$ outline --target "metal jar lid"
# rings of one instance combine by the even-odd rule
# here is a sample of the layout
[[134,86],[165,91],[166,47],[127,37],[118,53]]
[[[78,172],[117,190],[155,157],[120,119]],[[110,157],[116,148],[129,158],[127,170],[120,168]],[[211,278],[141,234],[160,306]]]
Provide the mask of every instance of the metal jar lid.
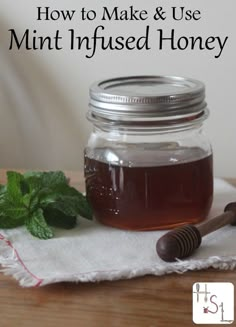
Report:
[[166,121],[177,121],[194,117],[205,119],[208,114],[207,106],[205,100],[205,87],[202,82],[192,79],[182,77],[164,76],[129,76],[103,80],[93,84],[90,89],[90,109],[88,117],[91,120],[102,118],[109,121],[141,121],[145,120]]

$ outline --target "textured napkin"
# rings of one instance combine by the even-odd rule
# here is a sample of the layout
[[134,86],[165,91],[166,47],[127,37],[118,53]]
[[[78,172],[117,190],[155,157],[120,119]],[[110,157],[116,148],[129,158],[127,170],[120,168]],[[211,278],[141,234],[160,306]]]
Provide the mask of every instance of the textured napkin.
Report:
[[[57,229],[54,238],[46,241],[33,238],[23,227],[12,230],[0,230],[0,271],[13,276],[19,281],[20,285],[28,287],[39,286],[62,281],[90,282],[128,278],[150,274],[155,275],[161,275],[175,272],[182,273],[188,270],[201,269],[209,267],[224,269],[234,269],[236,265],[236,227],[227,226],[203,238],[202,245],[191,258],[173,263],[163,262],[156,254],[156,241],[167,231],[135,232],[124,231],[104,226],[96,222],[86,220],[78,217],[78,226],[74,229],[68,231]],[[221,179],[215,179],[215,192],[213,206],[209,218],[221,213],[225,205],[229,202],[236,200],[236,189]]]

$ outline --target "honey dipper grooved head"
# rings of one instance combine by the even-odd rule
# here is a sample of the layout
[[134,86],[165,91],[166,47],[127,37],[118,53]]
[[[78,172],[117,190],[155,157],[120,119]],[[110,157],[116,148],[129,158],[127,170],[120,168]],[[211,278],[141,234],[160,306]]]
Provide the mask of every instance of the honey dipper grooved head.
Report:
[[156,250],[160,258],[165,261],[170,262],[176,261],[176,259],[181,259],[186,257],[190,255],[194,250],[200,246],[201,242],[201,236],[199,230],[195,226],[191,225],[188,225],[181,227],[171,231],[161,237],[157,242],[156,246]]

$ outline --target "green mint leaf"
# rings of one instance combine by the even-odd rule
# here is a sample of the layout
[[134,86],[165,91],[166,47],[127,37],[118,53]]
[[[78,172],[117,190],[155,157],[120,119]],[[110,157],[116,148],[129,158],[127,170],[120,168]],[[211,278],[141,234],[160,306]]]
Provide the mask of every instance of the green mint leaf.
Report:
[[56,209],[64,213],[65,215],[70,216],[75,216],[80,215],[88,219],[92,219],[92,211],[85,197],[81,194],[79,195],[81,196],[69,196],[61,195],[56,202],[49,205],[49,209],[50,208]]
[[28,194],[23,195],[22,202],[25,207],[30,208],[31,201],[32,195],[30,193],[26,193]]
[[80,192],[76,189],[68,184],[61,184],[57,186],[56,191],[62,195],[73,196],[78,196],[82,195],[83,196],[81,192]]
[[[48,205],[57,209],[63,212],[68,216],[73,216],[80,215],[88,219],[92,219],[92,210],[85,196],[77,190],[67,184],[58,184],[52,191],[47,193],[46,191],[44,195],[39,195],[40,201],[40,207],[45,209]],[[54,205],[55,202],[55,207]]]
[[68,186],[68,188],[66,192],[64,193],[67,195],[73,196],[73,198],[75,198],[77,203],[76,207],[78,211],[77,210],[77,214],[81,215],[81,216],[91,220],[93,218],[93,214],[92,209],[86,197],[80,192],[73,187]]
[[38,198],[39,199],[39,203],[38,205],[42,208],[44,209],[45,208],[49,205],[56,202],[57,200],[60,196],[61,195],[57,193],[53,193],[51,190],[50,194],[48,191],[48,194],[40,194]]
[[8,216],[10,219],[15,220],[20,218],[23,217],[27,216],[28,212],[28,210],[26,208],[22,207],[5,207],[5,209],[1,211],[2,214]]
[[20,204],[16,202],[12,202],[11,198],[9,198],[8,194],[5,194],[5,197],[1,198],[0,201],[0,215],[3,215],[9,217],[9,219],[17,219],[27,215],[28,211],[26,207],[22,204],[20,202]]
[[57,201],[48,205],[47,208],[52,209],[54,209],[58,210],[63,213],[67,216],[74,216],[78,215],[78,211],[76,207],[77,203],[77,200],[72,197],[65,196],[61,196],[59,200]]
[[42,183],[41,180],[39,176],[29,176],[28,178],[24,177],[24,182],[27,184],[28,188],[28,193],[34,193],[38,192],[42,187]]
[[26,221],[26,226],[29,232],[34,236],[40,239],[49,239],[53,237],[53,233],[50,227],[48,226],[46,221],[43,215],[43,213],[42,209],[39,209],[32,213],[32,216],[28,217]]
[[25,180],[27,181],[31,180],[40,182],[41,187],[46,188],[46,187],[51,188],[51,187],[55,188],[58,185],[62,184],[66,184],[69,182],[68,181],[65,175],[62,171],[51,171],[47,172],[28,172],[24,174]]
[[23,179],[20,183],[20,187],[22,195],[28,194],[30,191],[30,189],[28,183],[24,180]]
[[68,183],[68,181],[66,177],[62,171],[54,171],[52,172],[43,172],[41,177],[43,186],[46,187],[51,187],[55,188],[57,185],[66,184]]
[[24,225],[25,217],[22,217],[18,219],[13,219],[4,215],[0,215],[0,228],[4,228],[3,229],[7,228],[11,229],[9,228],[14,228]]
[[79,215],[81,215],[81,216],[91,220],[93,219],[93,214],[92,209],[87,199],[83,194],[78,192],[77,196],[76,196],[78,204],[78,207]]
[[75,228],[77,220],[75,216],[68,216],[66,215],[62,212],[56,209],[48,208],[47,207],[44,211],[44,216],[47,223],[51,226],[67,229]]
[[45,208],[47,205],[56,202],[61,196],[68,195],[73,195],[75,194],[71,187],[68,184],[62,183],[60,184],[59,184],[54,187],[42,189],[38,194],[38,195],[40,206],[41,207]]
[[57,199],[55,196],[56,203],[55,208],[63,212],[67,215],[71,216],[76,215],[80,215],[88,219],[92,219],[93,217],[92,209],[88,202],[86,197],[80,192],[73,187],[67,184],[61,184],[56,187],[55,190],[58,195]]
[[15,202],[20,203],[22,198],[21,185],[21,181],[22,183],[24,176],[19,173],[11,171],[8,171],[7,174],[7,193],[10,199]]
[[31,177],[36,177],[34,176],[39,177],[42,175],[42,172],[34,171],[28,171],[23,174],[23,175],[25,179],[27,179]]
[[34,210],[39,207],[40,199],[42,197],[48,194],[52,194],[52,190],[48,188],[43,187],[41,177],[36,175],[35,176],[31,176],[31,174],[29,177],[25,178],[25,183],[27,184],[29,192],[23,196],[23,201],[26,206],[30,208],[31,211]]
[[58,186],[59,190],[63,185],[67,185],[68,181],[66,177],[63,172],[57,171],[55,172],[28,172],[24,174],[25,181],[27,184],[29,188],[29,192],[32,196],[32,200],[33,199],[37,198],[38,202],[39,203],[43,201],[44,201],[44,206],[49,203],[55,201]]
[[7,197],[7,189],[6,186],[4,190],[4,188],[1,189],[0,194],[0,206],[2,202],[3,203],[4,203]]
[[77,214],[92,220],[92,210],[85,197],[78,191],[69,185],[69,182],[64,173],[60,171],[38,172],[28,172],[23,175],[10,170],[7,174],[7,186],[0,185],[0,228],[11,228],[20,226],[25,224],[31,234],[41,239],[47,239],[53,237],[53,233],[51,229],[48,225],[69,229],[75,227],[77,220]]
[[5,194],[7,189],[6,185],[1,185],[0,183],[0,195],[1,195]]

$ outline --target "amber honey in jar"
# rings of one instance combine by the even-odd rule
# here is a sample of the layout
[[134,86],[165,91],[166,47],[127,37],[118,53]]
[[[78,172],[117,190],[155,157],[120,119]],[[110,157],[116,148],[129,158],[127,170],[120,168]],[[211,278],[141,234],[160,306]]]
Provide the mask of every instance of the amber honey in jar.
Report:
[[93,131],[90,136],[85,152],[85,169],[86,191],[88,199],[93,209],[94,217],[103,224],[123,229],[138,230],[151,230],[172,228],[188,223],[194,224],[202,221],[207,217],[212,203],[213,195],[213,175],[212,152],[211,146],[203,131],[203,122],[208,116],[208,111],[205,99],[205,89],[204,84],[196,80],[180,77],[158,76],[135,76],[115,78],[98,82],[91,86],[90,93],[90,108],[88,112],[88,118],[93,124]]

